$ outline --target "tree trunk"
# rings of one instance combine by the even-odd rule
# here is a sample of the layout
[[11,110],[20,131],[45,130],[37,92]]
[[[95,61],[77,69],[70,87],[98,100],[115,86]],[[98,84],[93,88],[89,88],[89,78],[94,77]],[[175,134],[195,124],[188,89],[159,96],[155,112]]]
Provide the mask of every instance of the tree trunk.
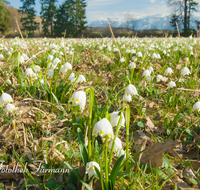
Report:
[[187,29],[187,19],[188,21],[187,16],[187,0],[184,0],[184,31],[188,30]]

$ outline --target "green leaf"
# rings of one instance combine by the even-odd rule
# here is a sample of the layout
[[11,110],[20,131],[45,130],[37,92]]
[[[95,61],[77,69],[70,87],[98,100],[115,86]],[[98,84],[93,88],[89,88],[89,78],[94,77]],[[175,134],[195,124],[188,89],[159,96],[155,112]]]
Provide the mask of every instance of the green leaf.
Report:
[[79,143],[79,148],[80,150],[83,163],[84,166],[86,166],[86,164],[88,161],[88,152],[86,148],[82,132],[79,127],[77,130],[78,139]]
[[60,103],[57,98],[52,91],[51,93],[57,103],[65,114],[67,115],[67,113],[63,107]]
[[109,177],[111,181],[113,188],[114,188],[115,183],[118,172],[120,168],[120,166],[124,158],[124,155],[120,156],[122,157],[119,157],[114,166]]
[[130,107],[128,105],[126,108],[125,116],[125,120],[127,127],[129,127],[130,121]]
[[137,122],[137,125],[142,128],[146,127],[145,126],[145,125],[142,121],[138,121],[140,122]]

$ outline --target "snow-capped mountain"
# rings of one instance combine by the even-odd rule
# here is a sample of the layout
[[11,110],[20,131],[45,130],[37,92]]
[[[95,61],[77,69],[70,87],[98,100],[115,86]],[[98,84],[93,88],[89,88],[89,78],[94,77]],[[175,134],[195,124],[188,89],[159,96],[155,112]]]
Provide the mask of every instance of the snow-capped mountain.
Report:
[[[141,18],[136,18],[128,24],[127,24],[126,20],[115,18],[100,19],[96,21],[91,22],[88,26],[89,27],[108,27],[107,21],[107,19],[111,26],[111,27],[122,28],[126,28],[128,25],[128,28],[133,29],[133,26],[135,30],[148,30],[153,29],[164,30],[168,29],[170,30],[174,30],[170,23],[171,17],[170,15],[163,15],[157,14],[159,15],[155,15],[145,16]],[[191,28],[196,28],[196,25],[195,20],[198,20],[198,17],[193,17],[191,20]]]

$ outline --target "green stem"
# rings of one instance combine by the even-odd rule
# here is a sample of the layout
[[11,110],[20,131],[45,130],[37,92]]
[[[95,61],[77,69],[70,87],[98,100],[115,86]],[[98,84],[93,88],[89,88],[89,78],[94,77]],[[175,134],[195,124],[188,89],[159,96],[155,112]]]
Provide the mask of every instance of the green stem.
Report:
[[128,105],[126,108],[126,116],[125,114],[126,122],[126,159],[128,159],[129,155],[129,132],[130,118],[130,108]]
[[108,145],[108,138],[109,138],[106,134],[105,145],[105,174],[106,184],[107,190],[109,190],[109,178],[108,174],[109,166],[107,160]]

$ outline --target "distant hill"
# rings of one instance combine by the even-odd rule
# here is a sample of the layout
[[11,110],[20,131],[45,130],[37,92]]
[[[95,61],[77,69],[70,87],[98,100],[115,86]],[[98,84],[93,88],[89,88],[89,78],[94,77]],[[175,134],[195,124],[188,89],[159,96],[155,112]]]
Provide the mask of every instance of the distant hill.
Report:
[[[21,29],[22,25],[20,22],[20,18],[24,16],[25,15],[23,15],[17,11],[19,10],[11,6],[7,6],[8,11],[10,12],[10,17],[9,15],[10,21],[10,31],[13,31],[18,30],[15,18],[16,18],[18,23]],[[42,26],[41,22],[42,20],[39,16],[35,16],[37,17],[35,18],[36,22],[40,23],[39,31],[42,31]]]
[[[165,30],[169,29],[170,30],[174,30],[170,23],[171,17],[170,15],[166,15],[156,14],[158,15],[153,15],[147,16],[140,18],[135,18],[133,22],[133,23],[130,24],[128,28],[131,29],[134,27],[135,30],[143,31],[144,30],[155,30],[153,29],[161,30]],[[96,21],[91,22],[88,26],[89,27],[108,27],[107,21],[107,19],[111,26],[112,27],[121,28],[125,28],[127,27],[125,19],[113,18],[108,18],[106,19],[100,19]],[[197,17],[192,17],[191,22],[191,28],[196,29],[196,25],[195,20],[199,20],[199,18]]]

